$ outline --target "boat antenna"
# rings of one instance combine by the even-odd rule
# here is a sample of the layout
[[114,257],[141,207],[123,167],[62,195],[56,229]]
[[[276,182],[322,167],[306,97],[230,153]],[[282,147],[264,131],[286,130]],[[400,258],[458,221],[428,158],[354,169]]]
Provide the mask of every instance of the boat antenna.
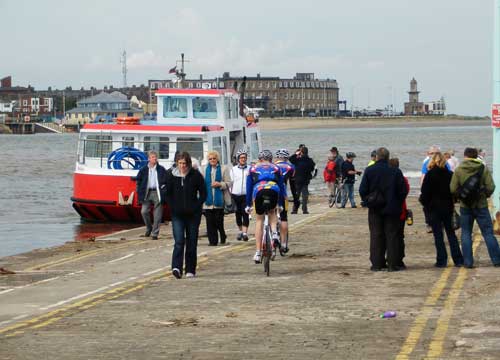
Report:
[[184,57],[184,53],[181,53],[181,60],[178,60],[176,61],[177,65],[180,61],[181,65],[181,70],[176,72],[176,74],[178,78],[179,86],[177,87],[181,88],[184,88],[185,86],[185,79],[186,75],[184,71],[184,66],[185,62],[189,62],[189,60],[185,60]]
[[127,64],[127,57],[125,49],[122,54],[121,61],[120,60],[122,67],[123,87],[126,88],[127,86],[127,71],[128,73]]

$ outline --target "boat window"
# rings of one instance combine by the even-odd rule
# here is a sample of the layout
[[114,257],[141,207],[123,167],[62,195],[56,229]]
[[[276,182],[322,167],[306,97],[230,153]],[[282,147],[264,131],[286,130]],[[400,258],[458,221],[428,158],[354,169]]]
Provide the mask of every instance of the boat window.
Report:
[[96,158],[101,157],[107,157],[110,152],[111,152],[112,148],[112,136],[104,135],[87,135],[85,142],[85,157],[92,157]]
[[157,152],[159,156],[159,159],[169,159],[169,137],[148,136],[144,136],[144,152],[146,153],[152,150]]
[[258,159],[259,150],[258,137],[258,133],[252,133],[251,136],[251,142],[250,146],[251,154],[251,159]]
[[228,98],[224,98],[224,103],[225,117],[226,119],[230,119],[231,117],[231,110],[230,101],[232,101]]
[[238,116],[239,111],[238,110],[239,104],[238,100],[234,99],[232,99],[231,102],[231,112],[232,118],[237,118]]
[[201,97],[193,98],[193,112],[194,118],[209,119],[217,119],[217,111],[216,102],[215,98]]
[[187,98],[171,97],[164,97],[163,110],[163,116],[166,118],[187,118]]
[[217,151],[222,158],[222,138],[220,137],[213,137],[212,140],[212,150]]
[[134,137],[125,136],[123,137],[122,138],[122,147],[134,147]]
[[203,142],[202,138],[193,137],[189,137],[184,138],[178,137],[177,140],[177,151],[182,152],[188,152],[192,158],[196,158],[200,162],[203,158]]

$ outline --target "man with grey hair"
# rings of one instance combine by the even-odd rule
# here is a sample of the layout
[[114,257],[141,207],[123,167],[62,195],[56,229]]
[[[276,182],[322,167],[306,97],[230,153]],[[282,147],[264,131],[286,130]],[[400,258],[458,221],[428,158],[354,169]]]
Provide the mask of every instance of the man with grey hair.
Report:
[[[402,253],[399,230],[400,228],[400,215],[402,211],[403,203],[408,193],[408,190],[402,173],[399,168],[394,167],[390,167],[388,162],[390,154],[388,149],[380,146],[377,150],[376,164],[366,168],[359,189],[360,196],[369,209],[368,214],[368,221],[370,233],[370,260],[372,264],[371,271],[379,271],[386,267],[390,271],[395,271],[404,270],[405,266],[402,266]],[[387,251],[387,261],[385,256]]]
[[[156,151],[148,151],[148,163],[140,169],[136,178],[136,192],[138,197],[138,201],[142,204],[141,212],[146,228],[145,237],[151,236],[153,240],[158,240],[159,229],[163,216],[163,203],[165,203],[166,197],[165,191],[166,187],[167,172],[164,167],[158,163],[158,155]],[[152,206],[153,208],[153,224],[151,221],[150,212]]]

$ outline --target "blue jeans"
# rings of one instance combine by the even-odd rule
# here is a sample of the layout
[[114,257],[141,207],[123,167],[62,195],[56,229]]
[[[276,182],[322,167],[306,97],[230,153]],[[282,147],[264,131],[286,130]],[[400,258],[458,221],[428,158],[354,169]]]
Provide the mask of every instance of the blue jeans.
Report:
[[486,243],[489,255],[493,264],[500,264],[500,248],[496,238],[494,235],[492,222],[488,208],[466,208],[460,207],[460,222],[462,230],[461,238],[464,261],[464,265],[467,267],[472,267],[474,262],[473,258],[472,241],[472,229],[474,220],[476,220],[481,231],[481,233]]
[[351,204],[352,207],[356,206],[356,205],[354,197],[354,184],[352,184],[344,183],[343,186],[342,203],[342,207],[346,207],[345,206],[347,202],[347,199],[348,197]]
[[174,246],[172,258],[172,269],[176,268],[180,270],[181,274],[183,273],[183,268],[184,256],[185,258],[185,272],[196,274],[197,258],[197,252],[198,234],[201,217],[201,213],[189,215],[176,215],[172,214],[172,226],[174,241]]
[[451,256],[455,265],[458,266],[463,265],[464,261],[455,232],[452,226],[452,216],[453,212],[448,209],[434,209],[430,210],[429,217],[430,223],[432,227],[435,242],[436,252],[436,266],[440,266],[443,267],[447,265],[447,259],[448,259],[446,247],[444,242],[443,227],[444,226],[450,247]]

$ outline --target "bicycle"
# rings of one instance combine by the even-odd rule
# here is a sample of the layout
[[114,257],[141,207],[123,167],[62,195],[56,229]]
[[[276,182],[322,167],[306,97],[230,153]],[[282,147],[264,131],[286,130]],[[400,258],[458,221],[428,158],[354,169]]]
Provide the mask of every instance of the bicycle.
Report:
[[339,209],[342,205],[342,200],[344,193],[344,184],[342,180],[335,188],[334,195],[333,199],[335,207]]

